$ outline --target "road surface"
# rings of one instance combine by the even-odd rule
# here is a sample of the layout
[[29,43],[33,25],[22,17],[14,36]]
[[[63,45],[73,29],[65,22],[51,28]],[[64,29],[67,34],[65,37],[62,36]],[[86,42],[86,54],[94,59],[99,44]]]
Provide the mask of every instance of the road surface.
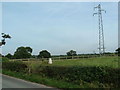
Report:
[[[19,79],[5,75],[2,75],[2,88],[49,88],[49,89],[52,88],[41,84],[39,84],[30,82],[20,79]],[[4,90],[5,89],[3,89],[3,90]]]

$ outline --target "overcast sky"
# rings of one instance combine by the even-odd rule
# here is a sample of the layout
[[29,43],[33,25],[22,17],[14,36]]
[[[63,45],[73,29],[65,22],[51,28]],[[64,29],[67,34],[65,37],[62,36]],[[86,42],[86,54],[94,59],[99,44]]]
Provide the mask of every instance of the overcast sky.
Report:
[[[8,53],[12,53],[13,54],[16,49],[21,46],[28,46],[32,48],[33,49],[33,53],[31,54],[36,54],[36,55],[42,50],[48,50],[53,55],[67,54],[66,53],[66,52],[72,49],[76,51],[78,52],[76,53],[89,53],[98,52],[98,17],[96,16],[92,17],[94,12],[93,7],[98,5],[98,3],[90,2],[74,2],[76,3],[70,2],[34,2],[36,3],[30,2],[17,2],[19,3],[9,2],[11,3],[5,2],[7,3],[2,3],[2,27],[3,25],[2,32],[12,35],[11,36],[13,37],[9,40],[5,40],[7,41],[6,45],[2,47],[2,52],[4,55]],[[106,15],[104,12],[103,15],[103,19],[105,40],[105,44],[106,52],[114,52],[115,50],[118,46],[118,9],[117,2],[109,2],[108,2],[101,3],[102,7],[102,8],[106,10]]]

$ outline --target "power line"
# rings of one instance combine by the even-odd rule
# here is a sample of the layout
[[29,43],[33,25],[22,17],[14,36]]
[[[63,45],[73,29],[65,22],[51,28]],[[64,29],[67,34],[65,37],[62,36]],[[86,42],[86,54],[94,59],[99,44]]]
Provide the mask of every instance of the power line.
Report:
[[99,53],[100,55],[105,53],[104,39],[103,25],[102,14],[102,12],[103,10],[106,14],[106,11],[102,9],[101,10],[101,5],[99,4],[98,6],[94,7],[94,11],[95,10],[97,9],[98,11],[94,13],[93,12],[93,16],[97,14],[98,15],[98,19],[99,31],[99,47],[98,50],[99,48]]

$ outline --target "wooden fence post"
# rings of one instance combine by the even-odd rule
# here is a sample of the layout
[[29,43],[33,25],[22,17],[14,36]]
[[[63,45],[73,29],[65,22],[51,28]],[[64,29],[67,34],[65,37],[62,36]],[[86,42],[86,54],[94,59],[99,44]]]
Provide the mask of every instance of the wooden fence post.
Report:
[[31,73],[30,64],[30,59],[28,59],[28,65],[29,63],[28,68],[28,73],[30,74]]

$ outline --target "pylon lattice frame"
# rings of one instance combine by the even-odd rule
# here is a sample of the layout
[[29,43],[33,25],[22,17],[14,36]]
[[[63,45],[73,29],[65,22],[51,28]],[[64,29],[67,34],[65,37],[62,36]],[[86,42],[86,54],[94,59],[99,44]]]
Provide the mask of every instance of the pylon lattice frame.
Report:
[[105,52],[104,39],[103,25],[102,15],[102,11],[105,11],[106,14],[106,11],[102,9],[101,10],[101,5],[100,4],[96,7],[94,7],[94,9],[98,9],[98,12],[93,14],[93,17],[96,13],[98,16],[98,21],[99,25],[98,23],[99,27],[99,49],[98,47],[99,51],[99,54],[104,54]]

